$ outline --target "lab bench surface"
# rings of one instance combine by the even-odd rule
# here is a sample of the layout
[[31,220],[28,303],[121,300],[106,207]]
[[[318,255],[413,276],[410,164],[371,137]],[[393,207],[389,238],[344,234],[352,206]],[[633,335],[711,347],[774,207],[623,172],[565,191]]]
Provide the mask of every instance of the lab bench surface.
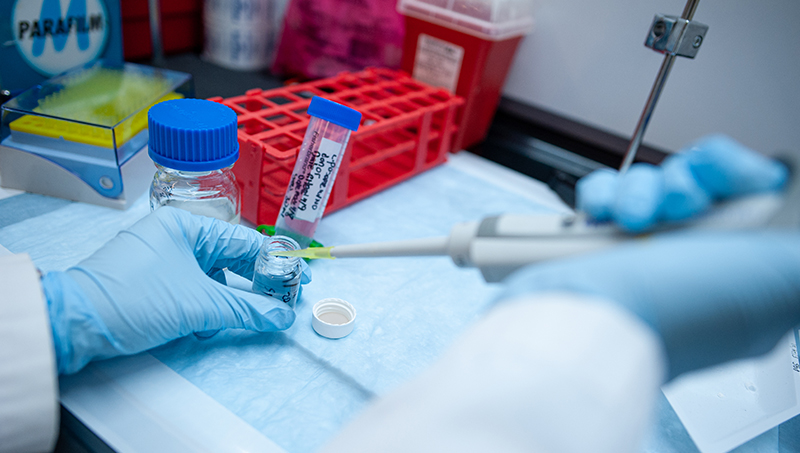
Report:
[[[460,270],[447,258],[415,259],[384,259],[313,263],[314,281],[305,288],[297,308],[298,320],[287,332],[267,334],[225,331],[205,342],[189,336],[142,355],[94,363],[77,375],[61,377],[62,405],[115,450],[225,450],[232,447],[228,435],[256,450],[313,451],[374,397],[386,392],[430,364],[442,349],[487,307],[498,287],[484,283],[477,270]],[[505,212],[568,212],[566,206],[542,184],[472,155],[454,155],[450,162],[324,218],[316,235],[323,243],[338,244],[447,234],[453,223]],[[127,212],[29,194],[20,194],[1,200],[0,242],[13,252],[28,252],[42,271],[63,270],[75,264],[150,211],[145,194]],[[310,325],[310,308],[319,299],[335,296],[352,302],[359,312],[355,332],[341,340],[327,340],[315,334]],[[307,426],[318,427],[308,434]],[[25,212],[14,207],[27,206]]]
[[[69,413],[64,418],[65,437],[75,437],[87,451],[103,451],[106,447],[118,451],[315,451],[374,398],[384,394],[423,369],[488,307],[499,286],[484,283],[476,270],[456,268],[448,258],[404,259],[383,258],[372,260],[348,260],[313,264],[314,280],[305,289],[298,304],[296,324],[286,332],[262,334],[228,330],[205,342],[189,336],[142,354],[93,363],[78,374],[60,378],[62,404]],[[324,244],[338,244],[447,234],[453,223],[504,212],[568,212],[568,208],[546,185],[471,154],[459,153],[446,164],[324,218],[317,233]],[[28,194],[13,195],[0,201],[0,243],[14,252],[28,252],[43,271],[63,270],[83,259],[116,234],[149,212],[145,195],[126,212]],[[327,340],[315,334],[310,326],[310,308],[316,300],[334,295],[354,303],[359,314],[354,332],[342,340]],[[654,427],[641,451],[698,451],[666,397],[660,394]],[[738,453],[787,451],[798,423],[793,420],[768,431],[736,449]],[[5,208],[25,205],[25,210]]]

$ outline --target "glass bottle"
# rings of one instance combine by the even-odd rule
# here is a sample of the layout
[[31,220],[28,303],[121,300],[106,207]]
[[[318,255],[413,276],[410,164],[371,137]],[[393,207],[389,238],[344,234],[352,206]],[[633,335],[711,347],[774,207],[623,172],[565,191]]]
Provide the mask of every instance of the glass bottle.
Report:
[[255,265],[253,283],[253,292],[269,296],[284,302],[294,309],[299,292],[302,269],[300,257],[287,257],[271,255],[270,252],[297,250],[301,247],[296,241],[289,237],[276,235],[266,239],[263,242]]
[[231,167],[238,158],[237,119],[235,112],[228,107],[215,102],[197,99],[178,99],[163,102],[151,107],[148,113],[149,141],[149,155],[156,165],[156,171],[150,191],[150,206],[152,211],[162,206],[173,206],[196,214],[215,218],[235,224],[240,222],[241,210],[240,193]]

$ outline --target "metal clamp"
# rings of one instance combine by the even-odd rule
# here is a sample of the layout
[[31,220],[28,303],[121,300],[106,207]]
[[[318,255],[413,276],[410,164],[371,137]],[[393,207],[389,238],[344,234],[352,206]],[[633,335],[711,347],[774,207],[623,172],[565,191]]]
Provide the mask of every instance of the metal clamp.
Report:
[[652,115],[661,92],[664,86],[676,56],[682,56],[694,58],[701,45],[709,26],[691,21],[700,0],[687,0],[684,10],[680,18],[674,16],[656,15],[644,46],[665,54],[662,64],[622,162],[620,169],[620,174],[624,174],[632,164]]
[[644,45],[660,53],[691,58],[695,57],[704,39],[709,26],[697,22],[673,16],[657,14],[654,19]]

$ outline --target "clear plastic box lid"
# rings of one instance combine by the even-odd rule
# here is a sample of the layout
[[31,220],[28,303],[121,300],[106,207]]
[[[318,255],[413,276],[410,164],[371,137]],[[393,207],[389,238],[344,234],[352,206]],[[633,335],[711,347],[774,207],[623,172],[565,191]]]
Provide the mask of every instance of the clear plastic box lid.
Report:
[[148,142],[147,113],[150,106],[162,101],[192,96],[194,92],[191,75],[182,73],[128,63],[120,65],[96,61],[71,70],[32,87],[0,106],[0,142],[5,146],[40,156],[61,166],[82,179],[104,197],[117,198],[123,189],[120,167],[139,152]]
[[487,40],[498,41],[527,34],[533,29],[532,1],[528,0],[399,0],[397,10],[402,14],[431,22]]

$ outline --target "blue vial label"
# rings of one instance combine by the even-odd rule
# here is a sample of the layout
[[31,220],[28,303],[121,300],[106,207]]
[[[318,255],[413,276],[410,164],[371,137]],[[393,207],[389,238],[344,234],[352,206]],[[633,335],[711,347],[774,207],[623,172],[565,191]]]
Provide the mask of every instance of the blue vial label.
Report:
[[314,157],[305,163],[303,175],[299,175],[294,187],[288,189],[297,191],[289,199],[289,205],[285,207],[286,217],[312,222],[321,217],[327,202],[328,195],[335,179],[339,160],[339,154],[342,150],[342,144],[322,137],[317,151],[309,155]]
[[299,292],[302,272],[301,266],[302,260],[298,257],[288,257],[272,255],[272,252],[299,250],[299,244],[289,237],[281,236],[274,236],[264,240],[255,264],[252,290],[257,293],[280,300],[294,308]]
[[269,275],[257,272],[254,276],[253,285],[253,291],[279,300],[288,304],[291,308],[295,307],[296,302],[300,285],[300,271],[280,276]]

